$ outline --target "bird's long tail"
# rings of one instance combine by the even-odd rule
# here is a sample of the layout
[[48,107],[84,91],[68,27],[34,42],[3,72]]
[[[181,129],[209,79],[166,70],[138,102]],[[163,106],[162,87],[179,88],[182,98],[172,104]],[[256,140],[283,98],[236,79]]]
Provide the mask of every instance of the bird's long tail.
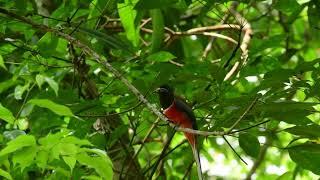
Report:
[[192,149],[193,153],[197,168],[198,178],[199,180],[203,180],[202,173],[201,165],[200,160],[199,152],[196,146],[196,144],[192,144],[191,147],[192,145]]

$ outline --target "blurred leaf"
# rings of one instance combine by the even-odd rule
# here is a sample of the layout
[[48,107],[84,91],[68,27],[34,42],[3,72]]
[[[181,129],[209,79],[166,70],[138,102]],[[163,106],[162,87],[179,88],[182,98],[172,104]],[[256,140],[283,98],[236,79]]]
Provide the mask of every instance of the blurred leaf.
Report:
[[14,124],[15,118],[9,109],[6,108],[2,106],[1,102],[0,105],[0,119],[1,119],[7,122],[12,124],[13,122]]
[[15,99],[20,100],[22,99],[22,96],[24,92],[28,90],[29,86],[29,84],[27,84],[23,86],[17,85],[19,86],[16,86],[14,93]]
[[45,76],[44,76],[40,74],[36,75],[36,80],[37,84],[39,87],[40,89],[42,85],[45,81]]
[[23,147],[34,146],[36,145],[36,141],[34,137],[35,136],[27,135],[20,135],[15,139],[7,143],[7,146],[0,151],[0,156],[2,156],[10,153],[23,148]]
[[47,166],[47,162],[49,158],[49,152],[44,150],[39,150],[36,156],[36,162],[37,166],[43,169],[44,168]]
[[17,84],[18,82],[18,81],[11,79],[9,79],[9,80],[1,82],[0,85],[0,94],[8,89],[13,86]]
[[4,170],[0,168],[0,176],[1,176],[7,179],[12,180],[13,179],[11,175],[9,174],[11,173],[9,173]]
[[118,4],[118,7],[120,19],[125,30],[127,38],[131,41],[134,46],[137,47],[139,44],[140,37],[139,34],[139,24],[135,24],[135,20],[137,16],[137,11],[133,9],[133,8],[135,1],[127,0],[125,2],[125,3]]
[[0,53],[0,67],[1,67],[6,70],[7,70],[7,69],[4,63],[2,55]]
[[19,165],[20,169],[21,167],[21,171],[22,171],[27,167],[34,163],[35,162],[33,162],[36,156],[38,148],[36,147],[38,146],[29,146],[31,147],[26,147],[14,153],[13,158],[12,156],[12,161],[15,166],[17,166],[18,163]]
[[164,19],[162,13],[160,9],[152,9],[154,10],[150,10],[150,14],[152,19],[152,37],[151,48],[151,52],[156,52],[160,49],[163,42],[164,36]]
[[161,62],[167,62],[177,57],[175,57],[175,56],[168,52],[164,51],[159,51],[159,52],[152,54],[146,58],[146,59],[150,61]]
[[306,125],[312,123],[312,121],[305,116],[307,116],[311,113],[310,112],[306,110],[301,110],[289,111],[290,110],[282,112],[281,111],[277,112],[267,112],[266,115],[267,116],[274,118],[274,119],[279,121],[283,121],[290,124],[302,125]]
[[63,105],[57,104],[51,101],[52,100],[44,99],[32,99],[27,102],[38,106],[44,108],[46,108],[61,116],[73,116],[73,114],[69,108]]
[[55,55],[55,49],[56,49],[58,44],[59,38],[50,32],[48,32],[43,36],[42,36],[38,43],[38,45],[40,52],[43,57],[49,57],[53,55]]
[[120,39],[114,36],[109,35],[105,33],[103,33],[97,30],[93,30],[85,28],[81,28],[80,26],[79,31],[80,31],[87,34],[88,35],[94,37],[103,42],[111,48],[121,50],[132,53],[131,49],[129,48],[127,44],[126,44]]
[[143,0],[139,0],[139,2],[135,5],[135,9],[140,9],[138,10],[147,9],[153,9],[164,8],[174,4],[178,2],[178,0],[159,0],[155,1]]
[[296,126],[289,128],[285,129],[285,131],[295,135],[298,135],[304,137],[315,138],[319,138],[320,136],[320,126],[315,124],[311,124],[313,125],[300,126]]
[[277,178],[276,180],[286,180],[294,178],[293,177],[293,173],[289,171],[287,172],[286,172]]
[[308,15],[308,19],[310,27],[320,27],[320,11],[319,13],[320,4],[319,0],[314,0],[316,1],[310,1],[308,4],[308,9],[307,13]]
[[5,131],[3,134],[6,139],[11,140],[15,139],[16,138],[21,135],[26,135],[25,131],[19,130],[13,130],[11,131]]
[[70,168],[72,172],[73,168],[74,169],[76,163],[76,159],[75,156],[64,156],[62,157],[63,159]]
[[319,170],[320,164],[320,144],[311,144],[305,143],[307,144],[303,144],[295,146],[288,148],[288,151],[291,159],[295,162],[300,166],[305,169],[307,169],[311,171],[316,174],[320,175],[320,168]]
[[240,146],[248,155],[253,157],[256,158],[258,157],[260,150],[260,144],[256,136],[251,135],[247,133],[244,133],[239,135],[239,144]]
[[52,78],[45,77],[45,80],[54,91],[57,96],[58,96],[58,92],[59,86]]
[[94,169],[102,178],[107,179],[114,176],[113,175],[112,164],[108,163],[105,158],[99,157],[90,156],[86,153],[80,153],[75,157],[77,157],[77,161],[81,164],[85,165]]
[[276,1],[275,5],[274,5],[276,9],[277,9],[283,12],[284,13],[290,13],[294,11],[300,7],[300,6],[297,2],[296,0],[280,0]]
[[69,143],[76,144],[81,146],[84,145],[88,146],[92,146],[92,145],[88,140],[84,139],[80,139],[74,136],[66,136],[68,137],[63,137],[65,138],[61,139],[61,143]]

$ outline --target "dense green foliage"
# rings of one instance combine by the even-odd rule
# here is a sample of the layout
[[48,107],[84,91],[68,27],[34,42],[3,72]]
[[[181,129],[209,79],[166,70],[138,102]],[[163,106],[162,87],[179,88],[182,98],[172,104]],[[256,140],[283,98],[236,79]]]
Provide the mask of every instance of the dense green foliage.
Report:
[[[143,179],[161,177],[180,180],[184,177],[197,177],[191,150],[181,132],[176,132],[172,140],[172,127],[155,115],[136,93],[130,84],[139,90],[151,105],[159,107],[158,98],[152,91],[160,85],[166,83],[174,87],[176,93],[188,100],[196,115],[199,129],[206,132],[221,131],[227,132],[240,131],[221,136],[199,136],[200,142],[203,171],[205,177],[245,179],[306,179],[320,177],[320,66],[320,0],[302,0],[242,1],[238,3],[225,0],[97,0],[90,1],[34,0],[0,0],[0,176],[7,179],[113,179]],[[244,164],[229,145],[249,164]]]

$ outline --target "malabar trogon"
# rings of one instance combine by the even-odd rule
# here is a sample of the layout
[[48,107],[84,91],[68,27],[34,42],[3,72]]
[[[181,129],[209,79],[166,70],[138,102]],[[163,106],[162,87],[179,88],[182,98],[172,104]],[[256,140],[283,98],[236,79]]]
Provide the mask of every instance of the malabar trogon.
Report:
[[[184,100],[176,96],[175,95],[173,90],[170,86],[166,85],[163,85],[158,88],[157,88],[156,92],[158,93],[161,106],[163,108],[163,112],[168,119],[179,126],[184,128],[197,129],[196,119],[194,114],[192,110],[187,104]],[[201,165],[200,163],[199,152],[197,146],[197,138],[196,134],[184,132],[184,134],[189,142],[192,148],[193,154],[197,165],[198,177],[200,179],[202,179]]]

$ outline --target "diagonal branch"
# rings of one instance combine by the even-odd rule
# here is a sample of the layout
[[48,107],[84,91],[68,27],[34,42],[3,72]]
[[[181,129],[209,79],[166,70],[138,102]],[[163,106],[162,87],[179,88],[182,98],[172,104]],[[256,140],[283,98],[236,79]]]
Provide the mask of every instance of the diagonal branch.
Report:
[[[176,127],[176,125],[170,122],[168,118],[163,115],[158,109],[157,107],[150,103],[140,91],[134,86],[116,69],[107,61],[101,56],[99,54],[83,43],[70,35],[53,28],[49,27],[45,25],[39,24],[25,17],[19,15],[0,7],[0,13],[8,16],[30,25],[34,28],[38,29],[44,32],[50,32],[54,34],[67,40],[76,46],[81,49],[86,53],[94,58],[96,62],[102,65],[124,84],[139,100],[140,102],[144,103],[147,108],[154,114],[162,120],[168,123],[171,127],[176,129],[177,131],[181,131],[206,136],[220,136],[225,135],[232,134],[232,132],[218,131],[211,131],[213,132],[195,130],[187,128]],[[205,31],[200,29],[194,29],[190,32],[199,31]],[[241,47],[248,47],[242,44]],[[225,28],[230,28],[230,24],[228,27],[222,27]],[[210,30],[214,29],[212,26]]]

